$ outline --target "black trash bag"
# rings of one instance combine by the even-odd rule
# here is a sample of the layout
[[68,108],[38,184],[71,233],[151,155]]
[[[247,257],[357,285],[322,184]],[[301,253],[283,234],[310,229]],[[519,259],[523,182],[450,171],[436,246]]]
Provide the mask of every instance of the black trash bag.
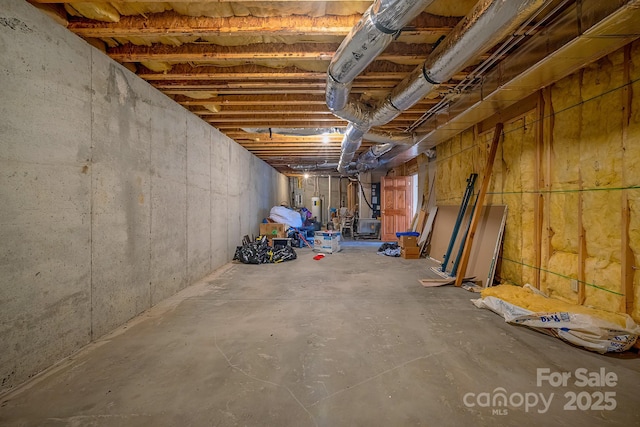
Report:
[[297,255],[291,246],[287,246],[277,249],[273,249],[268,246],[268,239],[264,236],[260,236],[256,242],[244,242],[242,246],[238,246],[234,255],[234,259],[246,264],[260,264],[281,262],[296,259]]
[[233,260],[237,260],[245,264],[258,264],[260,263],[257,250],[254,244],[250,243],[251,244],[246,244],[242,246],[238,246],[235,253]]
[[384,255],[388,256],[399,257],[401,253],[401,249],[398,245],[397,243],[383,243],[378,249],[377,251],[378,255]]
[[270,262],[277,263],[290,260],[293,260],[297,258],[297,255],[293,247],[289,246],[284,246],[284,247],[276,249],[271,252],[271,257]]
[[268,249],[266,237],[265,238],[261,238],[254,242],[244,241],[242,246],[238,246],[234,255],[233,260],[237,260],[243,263],[248,264],[260,264],[262,258],[264,258],[263,253]]

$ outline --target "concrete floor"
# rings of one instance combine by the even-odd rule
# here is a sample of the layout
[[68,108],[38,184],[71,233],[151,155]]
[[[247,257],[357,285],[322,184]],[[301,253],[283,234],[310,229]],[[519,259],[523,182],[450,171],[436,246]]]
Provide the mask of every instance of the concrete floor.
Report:
[[[498,315],[474,307],[469,300],[476,295],[455,287],[423,288],[417,281],[424,276],[425,261],[376,256],[376,241],[345,245],[342,252],[315,262],[311,249],[298,249],[298,260],[276,265],[229,265],[159,305],[0,400],[0,425],[77,426],[443,426],[552,425],[557,426],[640,425],[640,412],[637,407],[640,390],[640,363],[636,353],[603,357],[525,328],[508,325]],[[583,367],[591,376],[604,371],[618,377],[615,385],[577,387],[575,370]],[[548,368],[550,374],[572,373],[566,385],[537,384],[537,368]],[[509,407],[492,400],[502,392],[508,397]],[[570,401],[574,392],[582,409]],[[613,410],[592,407],[596,404]]]

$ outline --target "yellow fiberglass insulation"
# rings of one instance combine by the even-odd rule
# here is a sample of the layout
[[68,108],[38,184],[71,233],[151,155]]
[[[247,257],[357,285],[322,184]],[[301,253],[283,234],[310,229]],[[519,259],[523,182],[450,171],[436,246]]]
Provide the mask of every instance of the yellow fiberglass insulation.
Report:
[[555,112],[552,143],[553,157],[550,173],[553,190],[574,190],[579,188],[580,164],[577,160],[580,156],[581,110],[580,81],[579,76],[575,74],[565,79],[561,80],[552,86],[552,98],[553,108]]
[[[494,162],[488,189],[487,198],[485,202],[486,205],[499,205],[506,204],[502,196],[503,186],[504,167],[502,159],[503,155],[504,145],[503,139],[501,137],[497,149],[496,158]],[[474,163],[477,171],[484,171],[494,133],[493,131],[480,136],[477,151],[477,158]]]
[[521,257],[523,263],[522,278],[519,283],[531,283],[535,282],[535,269],[530,266],[536,265],[535,236],[535,200],[536,196],[533,194],[524,194],[521,201],[522,213],[522,220],[523,228],[521,229],[522,235]]
[[452,16],[465,16],[476,5],[477,1],[475,0],[457,0],[459,1],[439,2],[435,2],[429,5],[425,10],[427,12],[435,15]]
[[436,147],[437,153],[437,169],[435,186],[437,189],[437,205],[450,204],[450,199],[454,194],[454,189],[451,188],[450,169],[451,155],[450,140],[440,144]]
[[596,191],[586,192],[582,194],[583,204],[582,221],[585,232],[586,244],[588,256],[610,261],[620,262],[621,256],[621,192],[617,190],[610,191]]
[[550,256],[546,269],[548,272],[543,272],[543,291],[552,297],[558,298],[567,302],[577,302],[577,294],[571,291],[570,278],[577,278],[578,264],[578,255],[573,253],[557,251]]
[[578,213],[579,199],[579,194],[576,192],[572,193],[554,193],[548,194],[547,201],[550,207],[549,225],[552,233],[551,242],[554,251],[558,251],[569,252],[577,254],[579,245]]
[[589,315],[609,322],[615,324],[624,328],[628,326],[627,322],[628,316],[624,314],[611,312],[589,307],[562,301],[554,298],[550,298],[537,294],[526,288],[509,285],[500,285],[482,290],[481,295],[483,298],[491,296],[501,299],[512,304],[526,309],[536,313],[546,313],[565,312],[583,314]]
[[120,22],[120,15],[114,7],[108,3],[90,2],[83,2],[81,3],[65,4],[64,6],[66,11],[73,16],[81,16],[104,22]]
[[585,280],[587,284],[585,286],[585,305],[589,305],[614,311],[620,309],[621,303],[621,298],[624,292],[622,288],[621,275],[621,265],[617,262],[609,262],[605,260],[597,258],[587,258],[585,262]]
[[523,227],[521,213],[522,211],[520,195],[507,194],[503,196],[505,204],[508,206],[507,215],[506,227],[504,232],[501,277],[508,282],[520,284],[522,277],[522,266],[520,263],[520,258],[522,244],[521,240],[522,226]]
[[[630,80],[635,82],[630,86],[632,96],[631,101],[631,115],[628,127],[624,159],[624,187],[640,186],[640,143],[640,105],[640,82],[640,40],[632,44],[631,51]],[[629,244],[635,256],[635,266],[640,266],[640,189],[627,190],[627,195],[629,202]],[[633,279],[634,290],[633,297],[632,317],[640,323],[640,269],[635,269]]]
[[533,242],[534,234],[533,197],[531,193],[534,189],[535,179],[534,170],[535,158],[535,128],[533,124],[535,117],[535,111],[531,111],[522,117],[509,123],[505,127],[502,145],[502,162],[503,170],[502,179],[503,201],[508,207],[507,227],[505,231],[503,251],[503,261],[501,275],[504,281],[519,284],[533,281],[535,272],[528,266],[535,264],[535,255]]

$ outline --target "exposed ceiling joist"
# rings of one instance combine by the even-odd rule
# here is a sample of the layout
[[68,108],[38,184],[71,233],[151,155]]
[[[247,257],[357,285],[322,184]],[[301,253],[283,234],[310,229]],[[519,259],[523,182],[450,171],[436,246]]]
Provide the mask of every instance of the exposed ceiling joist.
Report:
[[[219,67],[190,64],[175,64],[169,71],[157,72],[149,70],[143,66],[139,66],[138,76],[149,81],[198,81],[202,82],[225,81],[260,81],[283,80],[315,80],[321,82],[326,82],[326,72],[310,72],[294,67],[273,68],[257,65],[244,65],[228,67]],[[372,86],[381,80],[389,80],[400,81],[416,67],[386,62],[378,61],[371,64],[355,81],[361,81]],[[452,77],[452,81],[462,81],[468,73],[461,72]]]
[[[205,45],[192,44],[173,47],[165,45],[141,46],[130,44],[107,49],[108,55],[118,62],[147,62],[151,61],[192,63],[252,61],[293,61],[297,60],[314,61],[330,61],[340,44],[324,43],[303,43],[293,44],[271,43],[267,45],[261,44],[252,44],[244,46],[221,46],[209,44]],[[389,49],[379,56],[377,60],[386,60],[392,62],[416,65],[420,63],[431,50],[431,45],[396,44],[391,45]]]
[[[361,18],[360,14],[343,16],[333,15],[315,17],[301,16],[273,16],[269,17],[235,16],[226,17],[186,16],[171,11],[145,16],[122,16],[118,22],[98,22],[86,19],[70,21],[67,28],[82,37],[105,38],[164,36],[183,37],[232,36],[263,36],[267,35],[284,36],[303,36],[310,39],[314,36],[336,35],[344,38]],[[443,17],[424,13],[420,16],[412,26],[405,31],[406,35],[418,36],[422,37],[447,34],[458,23],[459,18]]]

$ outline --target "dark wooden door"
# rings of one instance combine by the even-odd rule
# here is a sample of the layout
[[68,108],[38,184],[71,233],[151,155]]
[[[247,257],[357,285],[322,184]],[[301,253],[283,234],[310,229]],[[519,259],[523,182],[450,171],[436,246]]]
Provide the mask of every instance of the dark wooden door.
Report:
[[412,178],[408,176],[402,176],[398,177],[383,177],[381,184],[381,200],[382,204],[381,209],[381,239],[385,241],[392,241],[397,240],[395,233],[408,231],[411,223],[412,197],[413,193],[412,182]]

